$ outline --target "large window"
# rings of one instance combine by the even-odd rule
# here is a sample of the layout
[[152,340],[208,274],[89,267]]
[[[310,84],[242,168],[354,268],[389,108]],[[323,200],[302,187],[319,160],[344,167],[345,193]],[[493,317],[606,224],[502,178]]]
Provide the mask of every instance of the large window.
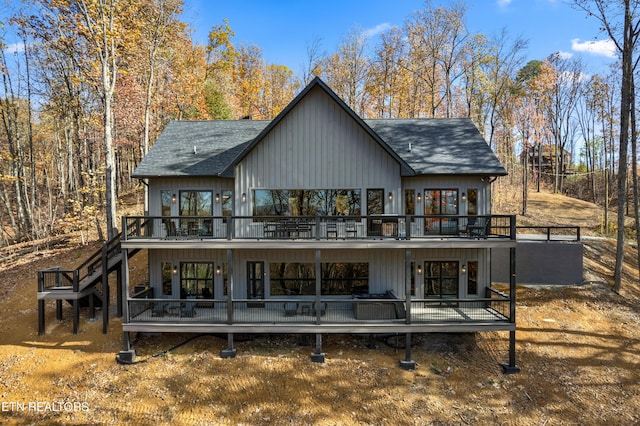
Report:
[[478,203],[477,196],[478,190],[474,188],[469,188],[467,192],[467,214],[470,215],[477,215],[478,213]]
[[358,263],[326,263],[322,264],[322,282],[321,295],[342,295],[365,294],[369,294],[368,263],[364,262]]
[[458,190],[452,189],[424,189],[424,215],[458,215]]
[[384,189],[367,189],[367,215],[384,214]]
[[415,213],[415,191],[412,189],[406,189],[405,192],[405,215],[414,215]]
[[[322,263],[321,268],[322,273],[321,286],[321,295],[344,295],[365,294],[369,293],[368,263],[364,262],[357,263]],[[315,295],[315,265],[311,263],[286,263],[271,263],[269,267],[270,277],[270,292],[271,296],[303,295]]]
[[161,215],[164,216],[171,216],[171,209],[172,199],[173,195],[172,195],[171,191],[161,191]]
[[281,215],[286,216],[316,216],[353,215],[357,216],[361,214],[361,191],[357,189],[334,189],[304,190],[276,190],[258,189],[253,191],[253,216]]
[[270,263],[270,291],[272,296],[305,295],[315,295],[315,265],[310,263]]
[[212,191],[180,191],[180,205],[179,210],[181,216],[212,216]]
[[478,261],[469,261],[467,265],[467,295],[478,295]]
[[213,298],[213,287],[214,267],[214,263],[207,263],[195,262],[193,263],[185,262],[180,264],[180,278],[181,298],[191,297],[208,298]]
[[[424,215],[458,215],[458,190],[450,189],[424,189]],[[457,218],[441,218],[443,217],[431,218],[426,217],[424,230],[425,234],[443,235],[458,234],[458,223]]]
[[225,217],[234,215],[233,214],[233,191],[231,190],[223,190],[222,193],[222,216],[226,216]]
[[173,267],[172,263],[168,262],[162,262],[161,270],[162,276],[162,296],[172,296],[172,285]]
[[424,273],[425,297],[438,297],[442,298],[447,297],[454,298],[458,296],[459,266],[459,261],[426,261],[424,265]]

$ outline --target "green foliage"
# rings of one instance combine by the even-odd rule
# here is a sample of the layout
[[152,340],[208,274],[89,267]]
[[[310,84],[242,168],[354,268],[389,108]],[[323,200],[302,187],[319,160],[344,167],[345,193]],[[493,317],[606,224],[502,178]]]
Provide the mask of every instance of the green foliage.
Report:
[[205,101],[207,105],[210,118],[220,120],[232,119],[232,110],[225,98],[224,94],[213,81],[207,80],[204,85],[204,91]]

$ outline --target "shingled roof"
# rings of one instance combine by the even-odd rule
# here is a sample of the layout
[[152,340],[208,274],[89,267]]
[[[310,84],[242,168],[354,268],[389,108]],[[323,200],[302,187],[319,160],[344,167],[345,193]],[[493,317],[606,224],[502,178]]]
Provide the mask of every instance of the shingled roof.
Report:
[[470,119],[398,119],[362,120],[352,111],[319,79],[315,79],[274,121],[233,120],[211,121],[174,121],[170,122],[135,171],[134,177],[139,178],[191,176],[212,176],[233,177],[233,166],[279,122],[312,87],[320,86],[342,106],[380,144],[402,164],[402,176],[452,174],[494,176],[508,174]]

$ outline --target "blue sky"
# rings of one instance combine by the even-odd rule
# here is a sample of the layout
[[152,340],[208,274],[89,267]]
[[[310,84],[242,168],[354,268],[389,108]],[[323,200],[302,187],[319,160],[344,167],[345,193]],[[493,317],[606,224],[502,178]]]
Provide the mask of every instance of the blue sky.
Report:
[[[301,72],[306,56],[306,45],[316,38],[320,39],[323,52],[333,52],[343,37],[357,25],[375,36],[376,32],[394,26],[402,26],[407,18],[413,11],[423,9],[425,4],[423,0],[227,0],[185,0],[185,12],[183,18],[194,29],[193,38],[200,43],[206,43],[209,30],[227,18],[236,35],[234,43],[254,44],[261,48],[266,62],[286,65],[297,73]],[[587,73],[606,72],[608,65],[614,62],[613,49],[605,34],[599,31],[599,22],[593,17],[587,18],[585,13],[570,7],[567,0],[467,0],[467,24],[471,32],[480,32],[490,36],[497,34],[505,27],[511,36],[520,36],[530,42],[525,56],[528,60],[543,59],[553,53],[560,52],[581,57],[587,66]],[[433,0],[434,5],[449,4],[444,0]]]

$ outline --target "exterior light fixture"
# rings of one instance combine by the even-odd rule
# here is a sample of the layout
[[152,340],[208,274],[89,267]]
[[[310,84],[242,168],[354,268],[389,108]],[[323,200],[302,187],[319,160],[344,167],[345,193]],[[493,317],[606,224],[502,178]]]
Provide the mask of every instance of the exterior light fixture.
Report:
[[393,200],[393,196],[392,192],[389,192],[388,197],[389,201],[392,201]]
[[247,197],[246,193],[242,193],[241,198],[242,198],[242,202],[246,202]]
[[216,193],[215,197],[215,201],[216,203],[220,202],[220,194],[218,193]]
[[220,266],[217,266],[216,269],[216,275],[220,275],[221,274],[221,270]]
[[462,264],[461,268],[461,272],[462,274],[466,274],[467,270],[467,268],[466,264]]
[[463,192],[461,198],[463,202],[465,202],[467,197],[465,192]]
[[178,268],[176,264],[175,266],[174,264],[173,269],[172,271],[174,275],[176,275],[178,271]]
[[417,267],[417,273],[418,275],[422,275],[422,267],[423,266],[419,265]]
[[173,193],[171,198],[171,202],[174,203],[176,202],[177,198],[175,193]]
[[421,193],[418,192],[417,195],[417,201],[420,202],[422,201],[422,198]]

